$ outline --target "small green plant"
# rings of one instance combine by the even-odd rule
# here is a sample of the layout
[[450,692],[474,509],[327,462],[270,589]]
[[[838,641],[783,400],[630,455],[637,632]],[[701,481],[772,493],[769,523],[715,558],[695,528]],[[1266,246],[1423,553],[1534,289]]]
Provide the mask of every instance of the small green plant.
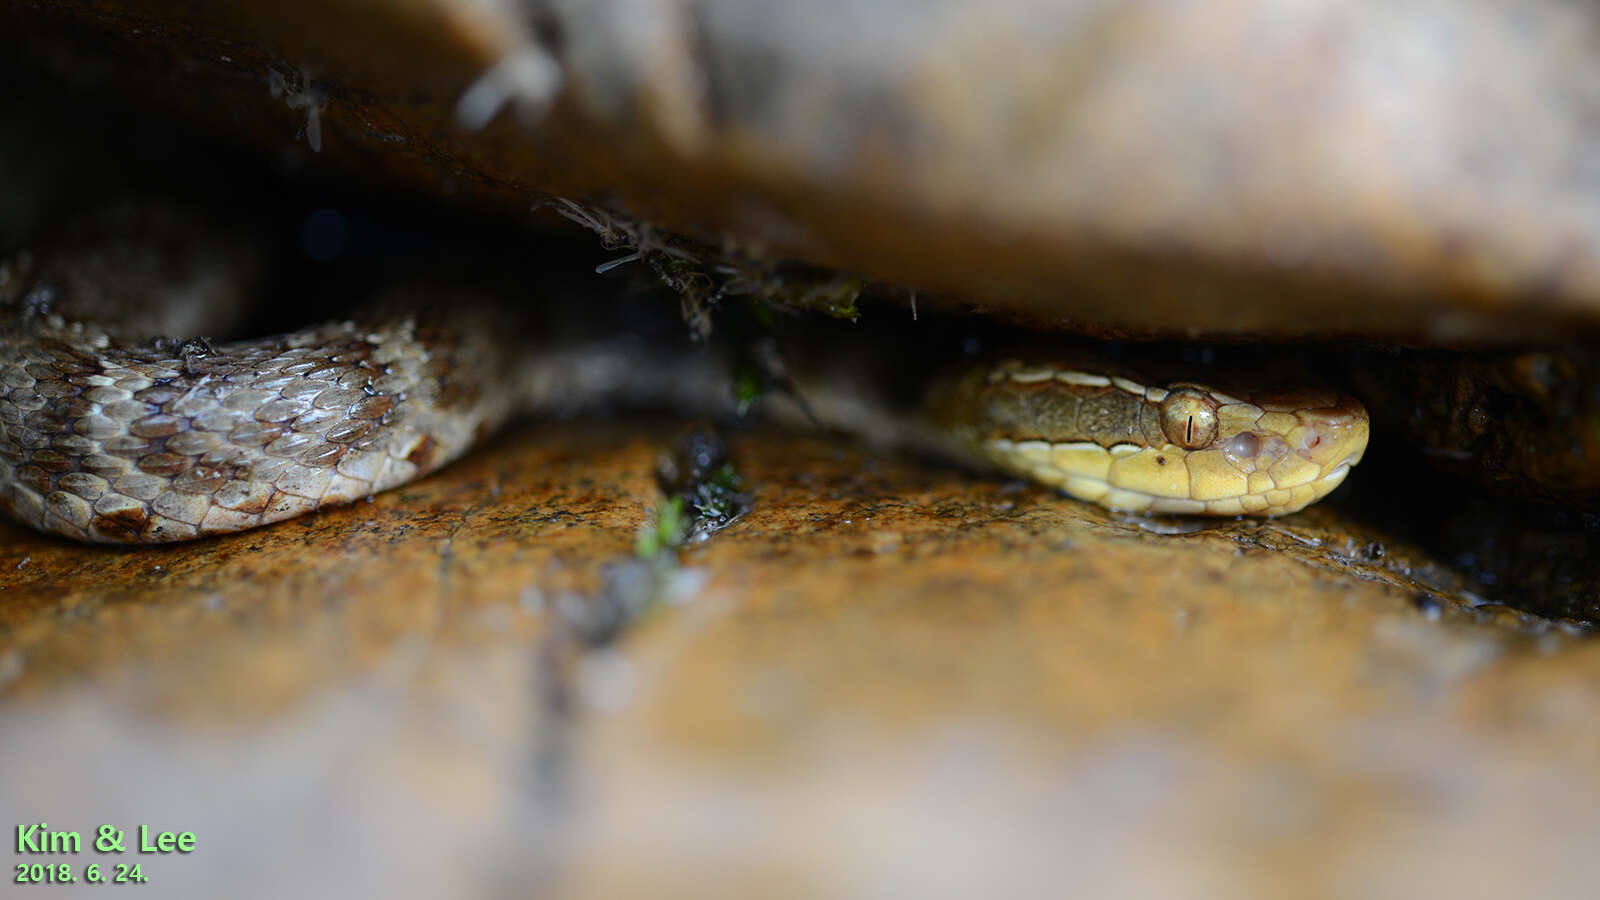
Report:
[[683,544],[688,534],[689,523],[685,513],[685,505],[683,497],[675,496],[664,499],[657,507],[653,520],[638,534],[635,545],[635,555],[642,559],[656,560],[675,550]]

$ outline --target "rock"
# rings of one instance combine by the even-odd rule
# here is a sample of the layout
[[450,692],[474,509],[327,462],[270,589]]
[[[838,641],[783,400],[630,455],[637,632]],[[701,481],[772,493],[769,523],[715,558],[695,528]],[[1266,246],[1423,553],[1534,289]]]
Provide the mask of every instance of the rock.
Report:
[[249,4],[220,8],[147,0],[117,6],[65,1],[8,9],[6,34],[28,35],[28,51],[83,83],[106,84],[269,150],[484,207],[523,209],[546,194],[600,199],[661,225],[842,269],[1097,334],[1374,337],[1430,344],[1546,339],[1593,332],[1600,319],[1600,185],[1591,164],[1600,11],[1554,0],[1412,3],[1255,0],[1226,7],[1043,2],[895,4],[834,0],[797,7],[775,0],[551,2],[524,19],[515,7],[465,2]]

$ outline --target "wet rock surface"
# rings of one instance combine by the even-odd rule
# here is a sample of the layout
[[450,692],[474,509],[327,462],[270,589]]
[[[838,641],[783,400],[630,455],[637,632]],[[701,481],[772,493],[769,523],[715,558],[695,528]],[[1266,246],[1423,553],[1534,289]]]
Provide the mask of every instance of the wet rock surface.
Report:
[[[1599,747],[1600,660],[1590,642],[1539,619],[1464,609],[1394,543],[1377,552],[1316,515],[1160,535],[1033,486],[987,480],[791,433],[733,432],[728,446],[754,503],[746,516],[703,543],[686,545],[672,574],[651,590],[635,547],[661,500],[653,467],[681,431],[677,424],[531,423],[417,486],[240,537],[134,551],[79,547],[8,528],[0,552],[0,660],[4,660],[0,801],[59,823],[161,817],[198,832],[200,852],[145,865],[164,893],[205,896],[250,874],[244,896],[271,896],[315,870],[321,894],[385,887],[422,897],[438,886],[489,896],[538,885],[557,895],[742,895],[801,883],[809,894],[1045,887],[1066,876],[1087,888],[1182,883],[1196,896],[1300,892],[1308,865],[1349,893],[1537,883],[1545,893],[1582,893],[1599,787],[1588,764]],[[426,841],[433,852],[395,854],[392,843]],[[336,842],[304,840],[307,829],[348,836]]]

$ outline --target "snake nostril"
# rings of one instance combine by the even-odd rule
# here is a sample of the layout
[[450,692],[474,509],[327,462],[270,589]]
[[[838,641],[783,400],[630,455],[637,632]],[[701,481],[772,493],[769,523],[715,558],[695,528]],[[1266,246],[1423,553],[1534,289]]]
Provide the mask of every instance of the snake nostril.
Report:
[[1288,438],[1300,453],[1309,453],[1315,450],[1323,441],[1323,434],[1320,428],[1313,426],[1299,431],[1299,434],[1291,433]]

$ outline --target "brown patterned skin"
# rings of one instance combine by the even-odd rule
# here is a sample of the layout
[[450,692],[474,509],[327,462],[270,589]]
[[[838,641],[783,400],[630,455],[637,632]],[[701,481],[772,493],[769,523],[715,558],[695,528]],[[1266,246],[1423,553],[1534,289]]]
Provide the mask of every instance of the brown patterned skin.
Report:
[[276,337],[216,344],[193,336],[234,330],[251,303],[244,286],[256,282],[260,264],[253,243],[185,212],[158,204],[119,206],[76,221],[39,255],[24,254],[0,267],[0,509],[32,527],[79,540],[113,543],[164,542],[245,529],[374,493],[416,477],[456,457],[509,413],[504,344],[492,339],[499,325],[482,305],[457,303],[437,292],[401,291],[355,318]]
[[506,391],[493,391],[493,355],[474,351],[489,344],[487,335],[458,320],[447,327],[423,310],[330,324],[278,337],[212,346],[201,341],[123,343],[100,328],[24,304],[0,305],[11,321],[0,340],[0,505],[20,520],[65,537],[95,542],[140,543],[170,541],[255,527],[333,503],[346,502],[404,483],[458,456],[510,412]]

